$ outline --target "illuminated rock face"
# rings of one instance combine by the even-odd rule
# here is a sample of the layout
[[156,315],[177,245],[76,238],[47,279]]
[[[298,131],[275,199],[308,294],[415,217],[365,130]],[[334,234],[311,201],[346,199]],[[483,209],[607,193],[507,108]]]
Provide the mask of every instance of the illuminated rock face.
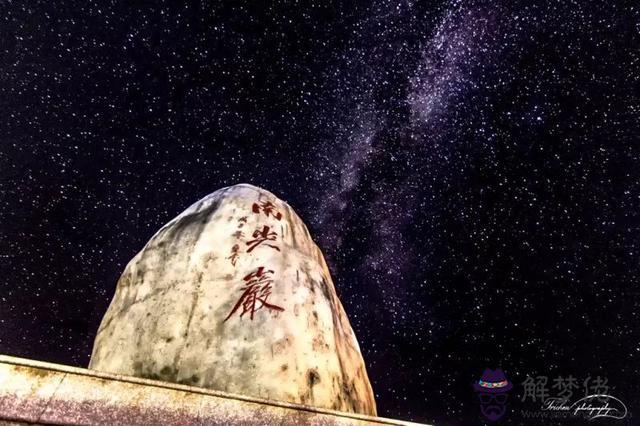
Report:
[[244,184],[222,189],[200,200],[159,230],[127,266],[119,280],[114,298],[98,330],[89,367],[101,371],[157,379],[269,399],[300,403],[318,407],[375,415],[376,409],[373,394],[356,338],[336,293],[322,253],[313,241],[304,223],[288,205],[267,191]]

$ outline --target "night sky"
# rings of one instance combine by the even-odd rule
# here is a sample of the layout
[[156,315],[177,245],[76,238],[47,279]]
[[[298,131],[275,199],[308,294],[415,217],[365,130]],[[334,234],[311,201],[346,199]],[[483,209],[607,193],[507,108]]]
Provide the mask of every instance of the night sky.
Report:
[[471,386],[486,367],[501,367],[515,385],[510,410],[503,422],[524,423],[517,410],[541,405],[519,401],[526,376],[605,376],[612,391],[632,412],[640,410],[640,18],[631,1],[474,1],[254,2],[0,1],[0,353],[86,367],[97,329],[125,265],[160,227],[203,196],[225,186],[246,182],[265,188],[290,204],[306,223],[326,257],[340,297],[360,343],[378,403],[379,415],[442,425],[479,424],[481,419]]

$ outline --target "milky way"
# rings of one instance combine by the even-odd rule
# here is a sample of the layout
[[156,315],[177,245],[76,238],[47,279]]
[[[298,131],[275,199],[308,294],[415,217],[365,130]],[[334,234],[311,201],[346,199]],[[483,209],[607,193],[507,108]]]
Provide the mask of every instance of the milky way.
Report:
[[256,5],[248,2],[129,4],[125,2],[11,2],[0,3],[0,110],[3,118],[0,136],[0,352],[86,367],[95,332],[112,296],[119,273],[156,230],[196,200],[221,187],[246,182],[266,188],[291,204],[307,223],[326,256],[340,296],[357,335],[383,416],[445,424],[478,424],[480,417],[471,386],[485,367],[502,367],[515,385],[509,422],[523,424],[517,410],[537,407],[520,399],[520,384],[529,376],[603,377],[633,413],[640,400],[639,262],[640,226],[639,109],[639,21],[636,7],[616,2],[404,1]]

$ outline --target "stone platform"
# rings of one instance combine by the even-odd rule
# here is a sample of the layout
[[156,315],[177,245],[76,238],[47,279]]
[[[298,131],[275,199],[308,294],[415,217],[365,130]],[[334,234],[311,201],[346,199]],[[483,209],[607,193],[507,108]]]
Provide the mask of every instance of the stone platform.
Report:
[[0,425],[42,424],[73,425],[238,425],[418,425],[414,423],[397,420],[349,413],[284,402],[267,400],[171,383],[105,373],[85,369],[13,357],[0,355]]

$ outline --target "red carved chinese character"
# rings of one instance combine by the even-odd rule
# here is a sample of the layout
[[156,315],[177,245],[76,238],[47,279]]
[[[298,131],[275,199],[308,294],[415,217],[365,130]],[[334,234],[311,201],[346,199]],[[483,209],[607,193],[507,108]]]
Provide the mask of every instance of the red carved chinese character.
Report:
[[242,306],[241,318],[246,312],[250,312],[250,319],[253,320],[254,312],[264,307],[271,310],[284,311],[284,308],[268,303],[267,300],[271,293],[271,285],[274,281],[266,274],[273,274],[274,270],[266,270],[261,266],[256,271],[249,274],[244,277],[245,285],[242,289],[243,293],[236,304],[223,322],[225,322]]
[[256,203],[253,204],[252,209],[253,213],[259,214],[261,209],[265,214],[268,218],[271,214],[278,220],[282,219],[282,214],[275,209],[275,205],[269,201],[265,201],[260,204]]
[[[253,236],[254,240],[246,242],[246,245],[251,246],[247,251],[247,253],[251,252],[257,246],[266,241],[275,241],[277,236],[277,232],[269,232],[270,228],[269,226],[263,226],[262,231],[258,230],[254,230]],[[266,243],[264,244],[268,246],[280,251],[279,247]]]

